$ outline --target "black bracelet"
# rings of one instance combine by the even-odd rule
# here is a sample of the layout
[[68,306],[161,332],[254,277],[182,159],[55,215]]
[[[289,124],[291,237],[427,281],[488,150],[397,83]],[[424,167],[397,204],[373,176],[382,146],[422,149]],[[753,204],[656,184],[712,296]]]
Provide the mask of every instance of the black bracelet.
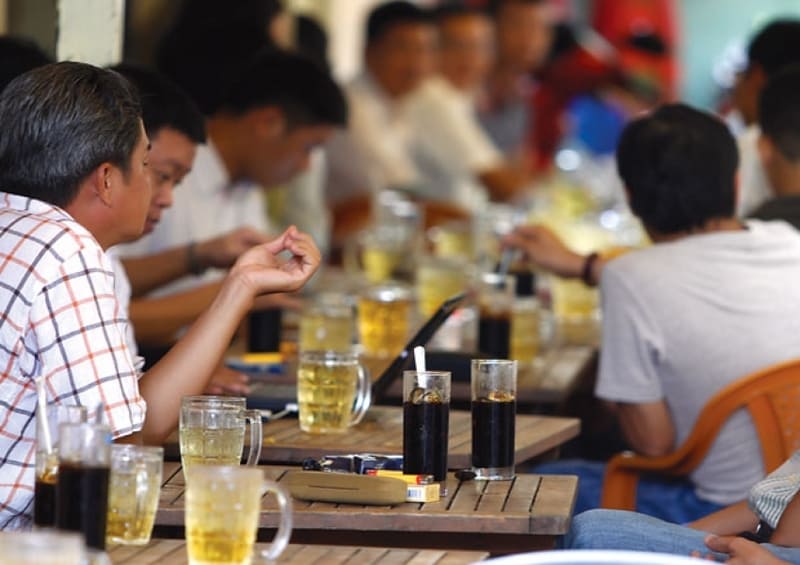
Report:
[[201,264],[199,258],[196,253],[196,243],[193,241],[187,245],[187,264],[189,272],[194,275],[201,275],[205,272],[207,268]]
[[585,258],[582,269],[581,274],[581,280],[588,286],[594,286],[592,279],[592,272],[594,264],[599,257],[599,252],[592,252]]

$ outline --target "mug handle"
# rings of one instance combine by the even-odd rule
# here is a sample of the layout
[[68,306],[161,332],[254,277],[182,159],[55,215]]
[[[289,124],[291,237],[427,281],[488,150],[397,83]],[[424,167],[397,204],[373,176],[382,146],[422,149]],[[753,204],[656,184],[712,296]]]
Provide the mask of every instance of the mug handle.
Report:
[[280,515],[280,523],[276,534],[268,548],[260,551],[259,556],[262,560],[272,561],[278,558],[288,544],[291,536],[293,521],[293,513],[291,499],[284,488],[273,481],[266,480],[263,482],[262,493],[270,492],[274,493],[278,502]]
[[369,372],[360,363],[358,366],[358,381],[356,398],[354,403],[352,417],[349,425],[355,425],[362,421],[371,404],[371,381]]
[[262,424],[261,413],[257,410],[243,410],[242,415],[248,422],[250,426],[250,443],[248,456],[246,465],[253,466],[259,463],[262,446]]

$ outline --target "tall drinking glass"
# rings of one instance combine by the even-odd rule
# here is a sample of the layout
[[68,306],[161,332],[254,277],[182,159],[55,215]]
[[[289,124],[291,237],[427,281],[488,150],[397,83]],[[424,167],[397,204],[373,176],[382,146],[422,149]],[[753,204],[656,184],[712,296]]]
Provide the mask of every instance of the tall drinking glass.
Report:
[[250,423],[250,444],[247,465],[256,465],[259,461],[262,443],[262,428],[260,411],[246,409],[246,399],[237,397],[213,396],[187,396],[182,399],[179,428],[180,452],[185,475],[198,465],[239,465],[243,453],[246,424]]
[[214,563],[230,565],[248,565],[251,561],[262,505],[262,498],[266,492],[272,492],[277,498],[280,515],[278,531],[269,548],[261,553],[260,557],[266,559],[276,559],[287,545],[291,533],[292,523],[291,499],[282,487],[271,481],[265,480],[263,471],[254,467],[236,467],[202,466],[193,471],[192,478],[187,485],[185,513],[187,548],[190,565],[208,565]]
[[60,425],[58,479],[56,487],[56,525],[58,529],[82,533],[87,547],[94,550],[105,551],[105,545],[111,446],[111,429],[106,425],[83,423],[66,423]]
[[509,359],[510,354],[511,328],[511,317],[514,298],[514,281],[512,277],[492,272],[481,273],[478,290],[479,314],[478,348],[481,353],[493,358]]
[[112,446],[108,511],[106,537],[108,542],[126,545],[146,545],[150,540],[158,504],[163,468],[163,448],[159,447],[120,444]]
[[407,341],[410,328],[412,297],[410,290],[404,285],[393,283],[389,283],[368,288],[358,301],[358,321],[360,340],[365,352],[372,356],[384,358],[396,356],[404,347]]
[[405,371],[403,382],[403,471],[407,474],[418,474],[433,475],[436,481],[446,480],[449,430],[449,412],[451,389],[451,373],[444,371]]
[[516,403],[517,362],[508,360],[473,360],[471,366],[472,448],[472,463],[477,480],[508,480],[514,477],[515,429]]
[[58,473],[58,449],[60,424],[65,423],[81,423],[87,421],[87,410],[84,406],[52,404],[47,406],[44,414],[37,412],[36,474],[34,496],[34,526],[39,527],[54,527],[56,522],[55,509],[56,485]]

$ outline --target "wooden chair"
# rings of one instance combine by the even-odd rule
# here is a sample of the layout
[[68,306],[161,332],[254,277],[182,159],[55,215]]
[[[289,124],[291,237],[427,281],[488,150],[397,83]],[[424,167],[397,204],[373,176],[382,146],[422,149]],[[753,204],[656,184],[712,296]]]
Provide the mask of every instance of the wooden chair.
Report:
[[607,465],[601,498],[601,507],[628,510],[635,510],[637,486],[641,474],[651,473],[673,476],[686,476],[702,462],[724,424],[735,411],[741,408],[748,409],[760,441],[765,471],[770,472],[784,462],[800,445],[800,358],[775,365],[759,371],[730,384],[709,400],[701,412],[688,438],[677,450],[665,456],[648,457],[626,452],[614,456]]

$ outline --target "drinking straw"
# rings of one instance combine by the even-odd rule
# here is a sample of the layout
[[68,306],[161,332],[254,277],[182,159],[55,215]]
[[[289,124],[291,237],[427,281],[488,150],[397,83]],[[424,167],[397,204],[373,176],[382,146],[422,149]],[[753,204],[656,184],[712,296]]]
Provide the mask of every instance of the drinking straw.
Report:
[[497,269],[497,274],[502,276],[506,276],[507,274],[515,254],[516,250],[511,248],[506,248],[503,252],[499,263]]
[[425,351],[424,346],[416,346],[414,349],[414,354],[416,369],[419,372],[425,372],[426,368],[425,355]]
[[47,407],[46,392],[44,386],[44,376],[40,376],[35,379],[37,393],[38,409],[42,424],[40,427],[42,431],[42,437],[46,454],[51,454],[53,451],[52,439],[50,435],[49,424],[47,416]]

